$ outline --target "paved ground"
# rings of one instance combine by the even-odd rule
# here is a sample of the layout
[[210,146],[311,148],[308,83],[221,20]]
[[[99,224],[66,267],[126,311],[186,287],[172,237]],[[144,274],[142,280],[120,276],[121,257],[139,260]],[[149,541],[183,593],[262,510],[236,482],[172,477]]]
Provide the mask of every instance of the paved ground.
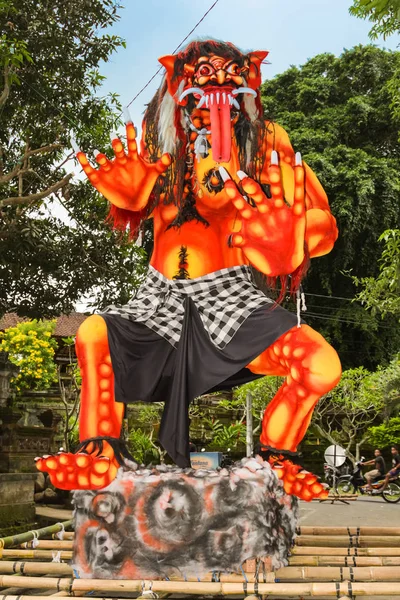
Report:
[[379,526],[386,527],[395,526],[400,527],[400,502],[396,504],[389,504],[381,498],[361,497],[347,505],[337,501],[332,505],[331,502],[314,502],[308,503],[304,502],[300,502],[300,524],[314,526],[350,526],[354,527],[361,526]]

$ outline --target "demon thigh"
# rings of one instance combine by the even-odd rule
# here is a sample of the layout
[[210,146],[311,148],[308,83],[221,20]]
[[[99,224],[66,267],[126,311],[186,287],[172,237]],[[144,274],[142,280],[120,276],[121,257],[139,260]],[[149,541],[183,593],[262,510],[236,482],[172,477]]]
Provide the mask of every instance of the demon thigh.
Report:
[[322,336],[307,325],[303,325],[299,328],[294,327],[279,338],[268,348],[247,366],[254,373],[265,375],[279,375],[287,377],[285,381],[266,409],[264,415],[260,440],[263,445],[283,450],[296,451],[298,445],[304,436],[312,416],[313,410],[319,398],[333,388],[339,381],[341,374],[341,365],[336,351],[326,342]]

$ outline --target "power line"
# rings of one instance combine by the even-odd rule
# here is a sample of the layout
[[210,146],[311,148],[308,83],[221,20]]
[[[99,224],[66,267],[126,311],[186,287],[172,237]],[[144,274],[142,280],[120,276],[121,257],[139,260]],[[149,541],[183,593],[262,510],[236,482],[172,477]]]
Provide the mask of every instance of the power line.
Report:
[[[172,54],[175,54],[183,44],[196,29],[211,11],[220,0],[216,0],[205,13],[202,17],[180,43],[173,51]],[[127,107],[130,107],[131,105],[141,94],[150,84],[156,77],[164,67],[161,65],[155,73],[141,89],[128,104]]]

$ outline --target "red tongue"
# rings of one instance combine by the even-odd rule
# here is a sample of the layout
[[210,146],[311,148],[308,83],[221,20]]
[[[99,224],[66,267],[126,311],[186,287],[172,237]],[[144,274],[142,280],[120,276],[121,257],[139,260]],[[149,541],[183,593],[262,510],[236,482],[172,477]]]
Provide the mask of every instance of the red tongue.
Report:
[[209,103],[211,131],[212,154],[214,162],[229,162],[231,154],[231,122],[230,107],[228,98],[228,94],[214,90],[209,95]]

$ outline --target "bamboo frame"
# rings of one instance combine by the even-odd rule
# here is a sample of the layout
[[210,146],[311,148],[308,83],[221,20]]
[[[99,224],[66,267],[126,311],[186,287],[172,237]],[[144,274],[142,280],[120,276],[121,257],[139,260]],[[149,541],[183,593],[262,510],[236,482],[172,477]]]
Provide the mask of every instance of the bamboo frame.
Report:
[[[0,560],[2,559],[9,560],[13,559],[44,560],[52,560],[53,558],[54,550],[19,549],[0,549]],[[66,551],[60,550],[60,560],[72,560],[73,556],[72,550]]]
[[398,547],[375,547],[371,548],[349,547],[336,547],[332,546],[328,547],[320,546],[294,546],[291,550],[291,555],[295,555],[302,556],[306,555],[329,556],[327,555],[336,556],[395,556],[400,556],[400,539],[399,537]]
[[28,542],[36,538],[38,539],[44,536],[61,531],[68,528],[72,526],[72,520],[68,520],[61,523],[59,523],[46,527],[36,530],[34,530],[12,536],[8,536],[0,539],[0,548],[6,548],[19,545],[20,544]]
[[340,536],[344,535],[353,536],[400,536],[400,527],[342,527],[326,527],[318,526],[320,527],[308,526],[300,526],[296,528],[297,535],[313,535],[324,536],[328,535],[333,536]]
[[400,536],[356,536],[354,539],[348,536],[344,536],[306,535],[300,535],[295,540],[295,546],[315,546],[352,547],[362,548],[379,547],[400,547]]
[[[74,592],[87,592],[134,593],[147,591],[182,594],[221,596],[257,594],[279,596],[332,596],[336,597],[365,595],[374,596],[400,596],[400,587],[397,582],[351,582],[347,581],[339,582],[263,583],[256,584],[252,583],[220,582],[124,580],[109,580],[58,578],[46,578],[24,577],[4,575],[0,577],[0,587],[17,587],[23,589],[55,589],[68,592],[65,597]],[[25,600],[33,600],[37,598],[44,598],[28,595]],[[13,597],[7,594],[7,600],[13,599],[17,600],[17,596]],[[26,597],[19,595],[20,600]],[[0,594],[0,600],[4,599]]]
[[[289,581],[293,582],[304,581],[315,582],[352,580],[359,582],[385,582],[400,581],[400,570],[395,566],[360,567],[316,566],[307,567],[303,565],[285,567],[274,572],[268,573],[262,579],[265,583]],[[32,575],[42,575],[73,576],[73,570],[70,565],[63,563],[32,563],[7,561],[0,564],[0,574],[18,575],[23,574],[27,578]],[[243,583],[243,574],[220,574],[220,582]],[[255,583],[255,573],[246,573],[247,582]],[[213,581],[211,573],[202,577],[201,583]],[[171,577],[172,581],[184,581],[183,577]],[[196,582],[197,578],[189,578],[184,580]]]
[[[55,540],[49,539],[51,540],[38,540],[36,543],[35,548],[46,550],[51,550],[55,551],[62,550],[71,550],[72,552],[73,546],[73,541],[65,540],[67,541],[61,540]],[[24,549],[28,549],[33,548],[33,541],[22,543],[20,547]]]

